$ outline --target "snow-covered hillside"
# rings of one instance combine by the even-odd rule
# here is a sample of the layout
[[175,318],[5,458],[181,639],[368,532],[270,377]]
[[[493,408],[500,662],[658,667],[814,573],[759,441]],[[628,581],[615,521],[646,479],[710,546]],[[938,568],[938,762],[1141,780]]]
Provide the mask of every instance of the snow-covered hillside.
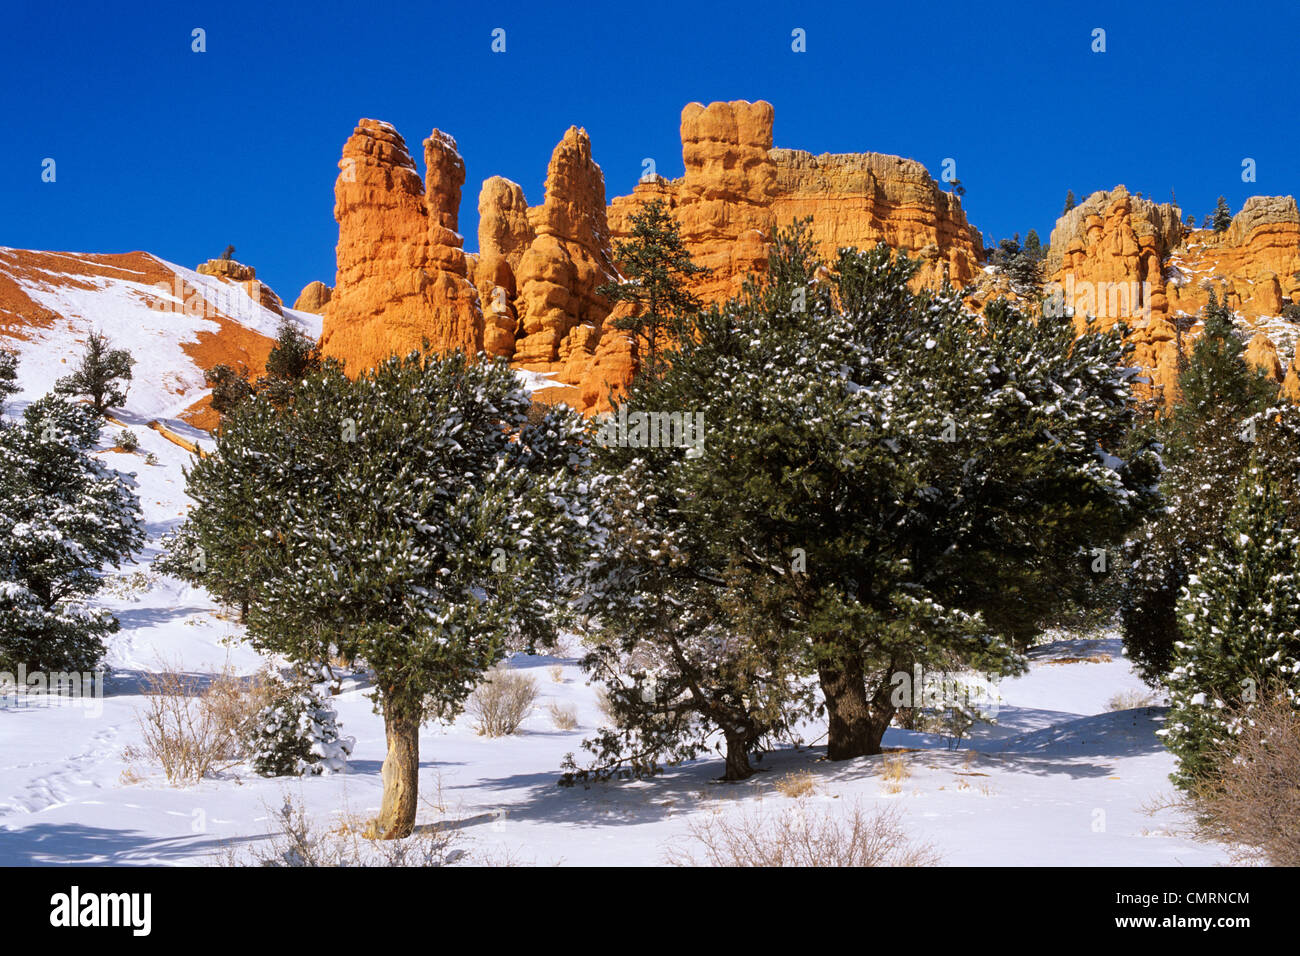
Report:
[[[92,330],[106,335],[114,347],[127,349],[135,360],[126,411],[130,423],[158,420],[173,428],[207,393],[203,371],[221,362],[247,365],[256,375],[275,334],[281,315],[252,298],[243,285],[206,275],[144,253],[107,256],[0,249],[0,348],[19,353],[21,389],[14,399],[21,405],[44,394],[58,377],[67,374]],[[281,310],[310,335],[320,337],[321,316],[285,309]]]

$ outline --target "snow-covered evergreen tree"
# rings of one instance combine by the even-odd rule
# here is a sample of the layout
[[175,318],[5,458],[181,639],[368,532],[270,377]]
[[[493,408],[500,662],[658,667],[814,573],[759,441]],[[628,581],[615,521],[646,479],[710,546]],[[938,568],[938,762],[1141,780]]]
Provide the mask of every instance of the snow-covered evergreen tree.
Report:
[[1183,639],[1175,645],[1172,667],[1165,681],[1172,701],[1163,734],[1167,747],[1180,758],[1174,781],[1184,787],[1194,787],[1215,764],[1215,754],[1237,733],[1262,687],[1282,686],[1293,704],[1300,707],[1300,524],[1288,517],[1288,506],[1266,468],[1255,459],[1244,473],[1220,543],[1201,556],[1177,604]]
[[333,363],[304,379],[283,409],[258,395],[228,415],[212,455],[194,464],[187,487],[196,504],[175,545],[177,564],[226,600],[248,604],[247,627],[253,645],[303,663],[324,660],[332,653],[363,662],[374,672],[376,705],[384,717],[388,741],[384,797],[376,832],[390,838],[410,834],[416,811],[419,727],[426,719],[454,717],[486,669],[514,648],[551,640],[566,611],[566,595],[594,528],[588,514],[587,440],[584,422],[567,410],[551,409],[529,421],[529,395],[505,362],[413,351],[350,379]]
[[250,762],[257,773],[264,776],[280,776],[342,772],[355,745],[355,738],[342,736],[335,708],[321,688],[326,678],[314,668],[305,667],[288,679],[277,671],[270,672],[271,700],[255,718],[249,740]]
[[1156,684],[1171,666],[1174,645],[1180,635],[1176,604],[1192,568],[1203,553],[1220,542],[1225,521],[1234,501],[1237,483],[1261,433],[1281,435],[1276,426],[1291,415],[1285,411],[1271,417],[1258,415],[1276,398],[1277,385],[1244,360],[1244,346],[1233,325],[1231,312],[1212,297],[1204,313],[1204,330],[1196,341],[1178,379],[1178,397],[1170,412],[1148,426],[1153,438],[1161,444],[1164,469],[1160,485],[1164,500],[1164,509],[1141,524],[1125,547],[1126,562],[1121,607],[1126,652],[1146,680]]
[[[628,396],[628,412],[703,414],[706,434],[698,458],[682,453],[659,475],[650,468],[645,500],[658,502],[648,528],[670,532],[666,552],[687,542],[677,580],[689,587],[691,574],[721,594],[700,604],[719,607],[717,633],[753,643],[732,658],[764,660],[778,678],[794,667],[819,680],[829,721],[828,751],[834,760],[875,752],[892,717],[890,675],[915,666],[1003,674],[1020,667],[1015,647],[1033,634],[1064,582],[1075,581],[1090,550],[1115,545],[1154,500],[1155,458],[1143,448],[1120,460],[1132,419],[1121,332],[1077,334],[1068,317],[1030,319],[1002,302],[977,315],[951,290],[914,292],[908,287],[917,265],[883,246],[867,252],[844,250],[828,269],[815,258],[806,229],[778,236],[765,281],[750,284],[741,298],[702,314],[658,381],[639,383]],[[632,554],[621,573],[612,568],[606,586],[630,588],[634,600],[650,601],[649,575]],[[633,449],[628,463],[651,454]]]
[[117,630],[117,622],[107,610],[91,607],[87,600],[102,586],[101,569],[115,565],[144,542],[139,503],[125,478],[88,453],[99,432],[99,420],[92,409],[51,395],[29,404],[19,422],[0,421],[0,668],[14,674],[21,663],[30,672],[92,671],[104,653],[103,637]]

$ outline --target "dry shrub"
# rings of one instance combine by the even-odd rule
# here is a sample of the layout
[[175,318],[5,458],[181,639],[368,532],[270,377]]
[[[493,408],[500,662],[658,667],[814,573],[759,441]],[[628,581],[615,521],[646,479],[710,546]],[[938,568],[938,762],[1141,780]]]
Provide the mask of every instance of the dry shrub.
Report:
[[1271,688],[1243,717],[1244,729],[1215,760],[1214,769],[1206,783],[1191,796],[1191,807],[1195,815],[1197,836],[1228,843],[1231,856],[1238,862],[1294,867],[1300,865],[1300,713],[1279,688]]
[[788,773],[774,782],[775,789],[786,797],[797,798],[808,796],[815,792],[815,777],[810,773],[806,772]]
[[480,735],[494,737],[514,734],[531,711],[538,697],[536,681],[530,676],[503,666],[498,666],[489,671],[485,679],[473,693],[468,701],[467,710],[475,719],[475,726]]
[[169,783],[178,785],[197,782],[209,774],[228,768],[243,759],[247,740],[257,715],[269,699],[268,684],[258,678],[250,682],[237,677],[228,666],[204,688],[200,679],[169,668],[148,677],[144,694],[144,708],[137,716],[143,739],[143,752],[130,748],[126,755],[128,759],[149,758],[161,765]]
[[564,679],[563,674],[563,669],[561,665],[554,665],[548,668],[549,675],[552,681],[556,683],[562,683]]
[[308,816],[301,802],[291,800],[286,794],[282,807],[269,813],[277,829],[267,835],[266,841],[239,852],[228,850],[220,862],[228,866],[301,867],[437,867],[451,864],[463,858],[465,853],[452,847],[455,831],[432,825],[419,826],[410,837],[396,840],[373,840],[365,837],[366,823],[360,819],[345,819],[333,828],[322,830]]
[[567,731],[575,729],[578,725],[576,710],[573,705],[563,704],[553,701],[548,704],[548,711],[555,727],[560,730]]
[[1117,693],[1111,697],[1107,704],[1108,711],[1112,712],[1156,706],[1157,698],[1152,692],[1139,689],[1134,689]]
[[814,814],[802,810],[804,804],[796,804],[794,810],[765,816],[761,810],[740,812],[729,816],[720,813],[691,824],[689,834],[702,850],[702,859],[681,850],[669,850],[668,861],[672,865],[747,867],[867,867],[936,865],[941,859],[930,845],[914,843],[906,834],[894,809],[868,812],[856,805],[840,816],[829,812]]
[[595,692],[595,699],[597,707],[608,726],[617,726],[618,723],[616,714],[613,707],[608,689],[603,685],[597,685]]

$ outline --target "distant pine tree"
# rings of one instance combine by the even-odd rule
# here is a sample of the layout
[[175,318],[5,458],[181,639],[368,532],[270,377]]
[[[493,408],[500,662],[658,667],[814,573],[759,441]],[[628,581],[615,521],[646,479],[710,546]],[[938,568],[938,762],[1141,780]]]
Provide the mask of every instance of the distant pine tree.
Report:
[[628,302],[634,306],[632,314],[614,320],[615,328],[633,333],[641,359],[640,373],[653,377],[659,373],[659,354],[668,342],[688,325],[690,316],[700,309],[700,301],[684,287],[689,278],[705,274],[708,270],[693,263],[682,239],[677,222],[663,201],[655,199],[630,216],[631,230],[629,240],[616,242],[615,257],[623,272],[623,280],[598,286],[597,293],[614,302]]
[[1226,201],[1225,197],[1221,196],[1218,199],[1215,212],[1213,216],[1213,227],[1216,233],[1222,233],[1226,231],[1231,224],[1233,216],[1231,210]]
[[1066,214],[1077,205],[1075,196],[1072,190],[1068,190],[1062,215]]
[[225,364],[220,364],[205,372],[205,381],[211,392],[209,406],[223,418],[255,393],[246,368],[235,369]]
[[283,407],[290,399],[295,388],[300,381],[322,368],[323,359],[317,342],[306,334],[296,323],[286,317],[281,319],[277,332],[276,342],[269,354],[266,364],[266,375],[260,379],[257,388],[266,392],[268,398],[278,407]]
[[17,380],[17,355],[12,352],[0,350],[0,411],[2,411],[6,400],[18,389]]

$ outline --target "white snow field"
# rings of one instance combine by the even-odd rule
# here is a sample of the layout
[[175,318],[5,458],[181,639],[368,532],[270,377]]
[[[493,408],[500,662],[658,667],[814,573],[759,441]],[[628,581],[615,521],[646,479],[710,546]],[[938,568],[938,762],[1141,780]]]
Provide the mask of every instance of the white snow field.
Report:
[[[470,863],[649,865],[665,863],[667,850],[696,851],[689,828],[717,813],[843,812],[856,806],[896,808],[910,836],[930,844],[945,865],[1201,865],[1227,862],[1223,848],[1181,836],[1187,824],[1171,810],[1146,810],[1171,794],[1172,757],[1158,743],[1161,707],[1106,712],[1113,695],[1144,690],[1113,635],[1094,640],[1062,640],[1035,648],[1028,674],[1002,683],[999,724],[981,727],[956,750],[939,738],[892,729],[885,740],[898,753],[831,764],[820,747],[783,749],[760,761],[761,773],[739,784],[718,783],[723,763],[717,756],[672,768],[653,780],[559,788],[560,765],[603,720],[593,689],[576,663],[580,650],[576,637],[550,657],[515,656],[510,665],[535,675],[542,695],[517,736],[480,738],[468,716],[421,733],[421,823],[446,827]],[[345,733],[357,740],[345,774],[267,780],[239,767],[189,787],[169,786],[159,766],[123,752],[142,743],[138,720],[147,673],[166,668],[204,676],[229,668],[252,675],[265,663],[205,592],[149,570],[163,534],[180,522],[187,508],[182,471],[190,454],[141,424],[157,417],[192,438],[203,434],[171,419],[201,394],[202,377],[175,344],[193,329],[181,321],[167,331],[147,325],[156,314],[125,293],[116,312],[112,296],[56,305],[76,319],[18,344],[22,390],[5,411],[12,416],[50,387],[92,322],[142,361],[121,417],[140,438],[137,453],[109,452],[116,425],[105,428],[100,453],[109,465],[133,477],[148,525],[149,543],[135,564],[117,571],[97,600],[117,614],[123,629],[109,640],[107,694],[91,706],[48,706],[38,697],[0,699],[0,864],[209,864],[265,846],[275,811],[288,799],[301,803],[322,830],[378,811],[385,744],[382,723],[357,679],[334,699]],[[802,798],[783,796],[774,784],[791,771],[811,773],[815,790]],[[578,727],[556,730],[546,708],[553,701],[575,707]],[[880,775],[885,761],[903,761],[908,775],[892,784]],[[239,318],[265,334],[274,330],[266,316],[253,312]],[[816,741],[825,728],[809,727],[803,737]],[[32,289],[55,305],[56,290]]]

